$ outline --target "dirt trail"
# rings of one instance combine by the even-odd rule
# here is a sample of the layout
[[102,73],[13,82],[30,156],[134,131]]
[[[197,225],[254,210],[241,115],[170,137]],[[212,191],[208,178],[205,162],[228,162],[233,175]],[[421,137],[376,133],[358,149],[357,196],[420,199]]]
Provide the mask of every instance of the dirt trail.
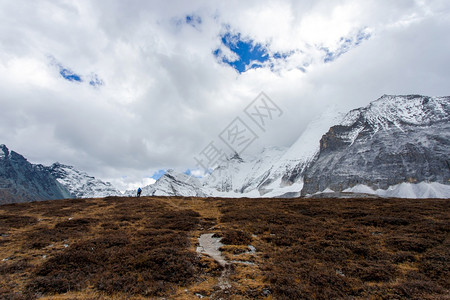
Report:
[[198,238],[199,244],[197,251],[198,253],[205,254],[209,256],[219,263],[223,268],[221,275],[218,282],[218,286],[221,291],[232,287],[229,281],[229,277],[230,273],[229,264],[225,259],[222,253],[219,249],[224,245],[220,242],[221,238],[213,237],[215,235],[212,233],[207,233],[202,235]]
[[[260,289],[262,285],[260,282],[261,277],[258,265],[255,260],[255,247],[247,248],[241,245],[225,245],[220,242],[221,238],[214,237],[215,232],[221,235],[229,229],[227,225],[221,223],[221,218],[222,214],[221,209],[223,202],[217,199],[206,199],[205,198],[169,198],[161,200],[171,207],[178,210],[187,209],[197,211],[200,215],[200,222],[197,229],[190,232],[190,237],[192,250],[200,254],[209,268],[206,272],[202,274],[202,279],[192,286],[188,287],[189,291],[200,297],[207,297],[210,299],[228,299],[231,295],[248,290]],[[237,247],[242,250],[236,254],[233,249]],[[217,266],[211,261],[214,260],[221,268],[217,270]]]
[[202,226],[197,230],[192,233],[192,241],[193,245],[199,243],[195,250],[198,253],[210,257],[216,261],[222,268],[221,274],[214,285],[210,287],[214,292],[208,296],[213,299],[217,293],[225,292],[232,287],[229,279],[230,275],[230,268],[231,264],[226,260],[219,248],[223,246],[219,238],[213,237],[214,233],[217,229],[221,228],[219,202],[206,199],[193,198],[189,199],[169,198],[162,201],[176,209],[191,209],[199,213],[203,221],[209,222],[211,226]]

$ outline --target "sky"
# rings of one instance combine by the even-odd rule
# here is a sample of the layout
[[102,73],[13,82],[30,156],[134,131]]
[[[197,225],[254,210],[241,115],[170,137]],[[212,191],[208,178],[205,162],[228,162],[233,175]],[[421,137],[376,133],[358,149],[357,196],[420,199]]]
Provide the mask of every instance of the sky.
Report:
[[326,111],[341,113],[366,105],[385,94],[420,94],[430,96],[450,95],[450,35],[450,2],[446,0],[371,0],[181,1],[118,1],[5,0],[0,2],[0,143],[25,156],[31,162],[49,165],[56,161],[71,165],[101,179],[109,181],[122,190],[152,183],[169,168],[197,176],[201,174],[199,160],[209,150],[213,149],[230,154],[237,144],[229,148],[232,130],[245,129],[251,136],[241,139],[240,151],[250,154],[269,146],[288,147],[296,141],[308,124]]

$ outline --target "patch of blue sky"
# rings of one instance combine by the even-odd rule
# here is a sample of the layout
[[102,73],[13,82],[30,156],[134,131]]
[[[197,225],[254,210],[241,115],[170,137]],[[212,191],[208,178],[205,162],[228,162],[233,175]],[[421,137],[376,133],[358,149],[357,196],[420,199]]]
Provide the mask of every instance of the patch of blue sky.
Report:
[[168,170],[162,169],[159,170],[155,172],[154,173],[151,177],[152,178],[156,180],[157,180],[163,176],[167,171]]
[[89,84],[90,85],[95,87],[104,85],[103,81],[97,74],[93,73],[89,75],[82,75],[73,71],[69,68],[64,66],[63,64],[56,60],[54,56],[50,55],[47,56],[50,62],[50,65],[54,66],[58,71],[59,75],[67,81],[83,83],[85,82]]
[[274,53],[270,55],[270,61],[269,66],[271,70],[271,71],[276,72],[280,71],[281,69],[285,69],[288,65],[285,64],[287,63],[289,58],[297,52],[302,51],[298,50],[290,50],[292,51],[282,52],[274,52]]
[[[295,52],[294,50],[285,52],[272,52],[267,45],[257,42],[250,38],[245,38],[239,33],[235,34],[229,31],[228,30],[225,34],[221,35],[221,46],[212,52],[212,53],[219,61],[232,67],[239,73],[245,72],[251,69],[255,69],[264,67],[268,67],[272,70],[274,70],[274,66],[280,61],[284,61]],[[224,54],[225,48],[231,55]]]
[[202,18],[198,15],[194,14],[191,14],[187,15],[183,18],[174,18],[172,21],[176,26],[177,27],[179,28],[185,25],[189,25],[197,29],[199,28],[202,23]]
[[59,72],[61,76],[65,79],[69,81],[72,81],[83,82],[81,75],[79,75],[75,73],[71,70],[63,67],[64,66],[59,65],[60,70]]
[[360,30],[357,35],[355,44],[356,46],[358,45],[365,40],[366,40],[370,39],[371,35],[371,33],[364,30]]
[[358,31],[356,35],[351,37],[342,37],[340,38],[338,47],[332,51],[326,47],[322,47],[318,49],[326,53],[323,58],[324,63],[332,62],[338,58],[345,53],[358,46],[364,41],[370,39],[371,34],[364,29]]
[[235,69],[240,73],[242,73],[250,69],[259,68],[270,58],[267,47],[250,39],[242,38],[241,33],[233,34],[228,32],[221,36],[221,43],[236,55],[237,59],[230,59],[222,53],[220,49],[213,50],[213,55],[215,56],[223,62],[229,65]]

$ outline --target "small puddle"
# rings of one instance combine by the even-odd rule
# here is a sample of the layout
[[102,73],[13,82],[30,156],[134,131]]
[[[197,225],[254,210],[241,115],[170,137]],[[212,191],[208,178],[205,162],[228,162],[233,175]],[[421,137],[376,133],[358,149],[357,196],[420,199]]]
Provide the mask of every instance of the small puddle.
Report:
[[219,238],[213,237],[214,233],[206,233],[208,234],[203,234],[198,238],[199,244],[197,248],[197,252],[203,254],[207,255],[216,260],[222,267],[226,267],[227,263],[220,250],[219,249],[224,245],[220,242],[221,238]]

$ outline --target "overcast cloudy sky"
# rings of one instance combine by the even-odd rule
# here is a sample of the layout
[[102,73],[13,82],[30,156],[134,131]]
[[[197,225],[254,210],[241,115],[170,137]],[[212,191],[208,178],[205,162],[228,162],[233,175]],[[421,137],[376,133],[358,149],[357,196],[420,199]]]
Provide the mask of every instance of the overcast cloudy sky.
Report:
[[22,154],[34,163],[50,164],[56,161],[72,165],[93,175],[112,182],[122,189],[151,181],[151,177],[161,169],[174,168],[182,171],[195,168],[195,157],[213,140],[218,147],[225,147],[217,137],[236,116],[247,122],[243,111],[262,90],[283,110],[282,116],[273,119],[263,132],[253,127],[259,137],[246,151],[253,152],[266,145],[289,146],[298,138],[308,123],[326,110],[347,111],[367,104],[385,94],[422,94],[431,96],[450,95],[450,1],[377,0],[333,1],[304,0],[280,1],[111,1],[3,0],[0,4],[0,142]]

